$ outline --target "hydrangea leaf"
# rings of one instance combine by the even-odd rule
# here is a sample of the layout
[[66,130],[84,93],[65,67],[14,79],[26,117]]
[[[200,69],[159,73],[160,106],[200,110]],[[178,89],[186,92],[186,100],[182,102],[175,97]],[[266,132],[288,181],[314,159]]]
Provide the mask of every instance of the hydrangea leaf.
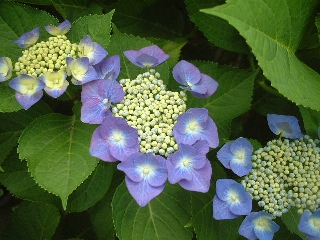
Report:
[[18,198],[31,201],[45,202],[56,206],[62,208],[60,199],[56,196],[48,192],[36,184],[35,180],[31,176],[28,170],[27,163],[26,161],[21,161],[18,157],[16,150],[13,150],[11,154],[6,158],[2,165],[3,171],[4,172],[0,172],[0,183],[4,186],[9,190],[11,194]]
[[60,215],[59,210],[55,206],[44,203],[38,202],[29,202],[25,201],[20,204],[15,210],[12,215],[9,223],[0,235],[0,239],[8,239],[15,240],[22,239],[26,240],[43,239],[52,239],[60,220]]
[[[145,72],[147,70],[138,67],[131,63],[125,56],[123,52],[127,50],[138,50],[144,47],[150,46],[154,44],[143,38],[138,37],[121,33],[119,31],[115,31],[115,32],[111,39],[110,43],[108,47],[109,56],[116,55],[120,55],[121,59],[121,65],[120,74],[118,78],[119,79],[125,78],[134,79],[136,78],[138,74]],[[155,68],[157,72],[161,73],[161,78],[165,84],[168,82],[169,74],[169,70],[167,62],[165,62]]]
[[79,212],[84,211],[90,207],[96,204],[104,195],[107,192],[110,185],[113,173],[112,165],[104,162],[100,161],[96,168],[88,178],[69,196],[67,206],[67,212]]
[[271,82],[272,86],[278,90],[284,96],[298,105],[302,105],[315,110],[320,110],[320,96],[318,90],[320,87],[320,75],[299,60],[295,55],[313,12],[319,1],[314,0],[299,2],[287,0],[257,0],[229,0],[226,4],[209,9],[204,9],[203,12],[220,17],[226,20],[239,31],[239,32],[246,40],[257,60],[265,75]]
[[6,83],[1,83],[0,92],[1,99],[0,104],[0,112],[14,112],[22,109],[21,105],[18,103],[15,97],[15,91],[11,88],[8,86],[8,82],[4,82]]
[[166,188],[160,195],[149,202],[149,204],[144,207],[139,207],[128,191],[126,186],[123,182],[116,190],[112,203],[114,222],[119,239],[133,240],[138,239],[144,240],[151,239],[179,239],[192,239],[192,229],[185,227],[190,218],[190,201],[189,194],[177,185],[173,185],[167,184]]
[[[233,119],[242,114],[250,109],[253,91],[253,82],[258,72],[249,72],[229,67],[221,67],[214,63],[208,62],[191,62],[199,68],[201,72],[210,76],[216,80],[219,84],[217,91],[209,98],[199,99],[192,96],[189,96],[187,101],[188,107],[203,107],[209,110],[209,114],[218,126],[219,134],[220,139],[224,138],[228,139],[229,137],[227,129]],[[221,133],[221,128],[224,129]]]
[[301,214],[298,213],[296,208],[291,208],[287,213],[283,214],[281,218],[283,222],[286,226],[288,230],[292,233],[294,233],[301,237],[301,239],[306,240],[306,238],[305,234],[301,232],[298,228],[298,225],[300,220]]
[[101,15],[97,15],[97,14],[85,16],[76,20],[72,25],[72,27],[68,33],[66,34],[71,41],[76,43],[80,42],[81,39],[87,35],[91,36],[92,41],[99,43],[102,47],[106,48],[110,40],[111,24],[111,20],[114,13],[114,10],[106,14]]
[[42,116],[31,122],[22,134],[19,140],[19,146],[18,151],[20,155],[20,159],[26,159],[32,176],[39,185],[45,189],[57,195],[61,198],[64,209],[66,208],[68,197],[91,173],[96,167],[98,160],[90,155],[88,151],[93,130],[97,126],[81,123],[79,115],[67,116],[54,113]]
[[300,112],[302,116],[303,121],[305,130],[306,130],[306,134],[313,138],[319,138],[318,133],[318,129],[320,126],[320,111],[311,110],[310,108],[306,108],[301,106],[299,106]]
[[208,0],[186,0],[186,7],[190,18],[199,29],[206,37],[209,41],[213,43],[217,46],[224,49],[231,51],[238,52],[248,52],[248,47],[245,41],[233,27],[226,21],[218,17],[206,14],[199,11],[200,9],[209,8],[222,4],[226,1],[222,0],[214,0],[216,1]]

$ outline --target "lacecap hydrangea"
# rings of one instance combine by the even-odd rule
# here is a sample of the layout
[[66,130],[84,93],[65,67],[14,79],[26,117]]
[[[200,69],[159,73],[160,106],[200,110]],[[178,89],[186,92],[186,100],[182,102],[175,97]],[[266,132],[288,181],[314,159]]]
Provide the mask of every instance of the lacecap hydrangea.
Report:
[[90,148],[90,154],[104,161],[111,162],[120,161],[117,168],[125,173],[125,181],[130,193],[140,206],[144,206],[163,191],[167,180],[172,184],[178,183],[184,188],[191,191],[205,192],[209,190],[212,171],[210,161],[205,157],[210,148],[217,148],[219,141],[217,127],[205,108],[195,108],[187,109],[186,105],[187,97],[186,90],[199,97],[208,97],[216,91],[218,84],[214,79],[200,72],[198,68],[186,61],[181,61],[173,68],[173,76],[178,82],[183,84],[179,92],[169,91],[166,87],[159,73],[154,69],[170,57],[155,44],[138,50],[130,50],[123,52],[129,61],[138,67],[146,69],[144,73],[140,74],[133,79],[126,79],[114,80],[116,73],[111,79],[94,81],[83,85],[81,97],[82,103],[81,119],[85,122],[93,124],[100,124],[93,133]]
[[[263,147],[255,151],[249,141],[243,138],[239,138],[233,141],[227,143],[218,151],[217,156],[218,160],[226,167],[242,178],[241,183],[235,183],[232,185],[225,183],[220,183],[213,201],[213,216],[217,219],[231,219],[241,215],[248,215],[239,229],[239,233],[243,236],[249,239],[272,239],[274,232],[278,231],[279,226],[271,220],[280,217],[290,209],[294,207],[301,216],[299,224],[299,230],[306,234],[307,239],[319,239],[320,233],[320,163],[320,139],[313,139],[302,133],[296,117],[273,114],[268,114],[267,119],[269,127],[274,134],[279,135],[279,138],[270,141]],[[246,203],[246,207],[250,207],[254,199],[263,211],[244,214],[236,210]],[[245,194],[250,196],[252,200],[245,200],[244,195]],[[222,201],[225,207],[221,208]],[[236,188],[236,184],[240,185]],[[246,193],[242,193],[244,189]]]

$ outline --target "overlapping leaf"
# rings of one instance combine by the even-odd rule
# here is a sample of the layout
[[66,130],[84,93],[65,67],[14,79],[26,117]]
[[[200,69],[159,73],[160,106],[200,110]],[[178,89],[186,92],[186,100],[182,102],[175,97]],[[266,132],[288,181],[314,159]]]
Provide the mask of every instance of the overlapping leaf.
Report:
[[316,110],[320,110],[320,96],[319,92],[320,86],[320,75],[299,60],[295,55],[295,53],[304,34],[305,29],[310,21],[313,11],[318,3],[316,0],[305,1],[277,0],[229,0],[226,4],[209,9],[202,10],[203,12],[217,16],[226,20],[239,31],[240,34],[245,38],[253,53],[257,59],[260,66],[263,70],[264,75],[271,81],[273,87],[290,100],[300,105]]

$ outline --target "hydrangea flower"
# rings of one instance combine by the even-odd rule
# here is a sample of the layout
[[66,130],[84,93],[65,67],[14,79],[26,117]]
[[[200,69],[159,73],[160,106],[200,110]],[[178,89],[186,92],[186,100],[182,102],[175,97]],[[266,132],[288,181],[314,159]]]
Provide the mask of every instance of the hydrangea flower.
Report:
[[191,191],[206,192],[209,190],[212,171],[211,165],[209,161],[206,157],[206,155],[209,151],[209,147],[207,141],[198,141],[195,145],[191,146],[192,145],[179,144],[179,149],[175,152],[169,155],[166,162],[168,171],[168,179],[171,184],[177,183],[183,188]]
[[115,80],[96,80],[83,85],[81,95],[82,106],[81,111],[81,121],[86,123],[95,124],[100,124],[107,115],[107,111],[108,111],[112,103],[117,103],[123,100],[125,94],[123,90],[121,85]]
[[90,154],[95,157],[107,162],[124,161],[132,154],[139,151],[139,146],[138,133],[136,129],[129,126],[125,119],[117,117],[112,116],[111,112],[109,112],[101,124],[93,133],[90,146]]
[[301,232],[305,233],[308,240],[319,240],[320,238],[320,210],[319,208],[316,212],[312,213],[308,210],[303,213],[300,219],[298,227]]
[[159,48],[159,47],[155,45],[153,45],[146,47],[142,48],[139,50],[129,50],[124,52],[124,54],[128,59],[131,62],[137,66],[143,68],[149,68],[154,67],[159,65],[168,59],[169,55],[163,52],[163,50]]
[[115,55],[108,58],[103,59],[102,61],[92,67],[96,68],[95,69],[98,75],[99,79],[111,79],[115,80],[119,75],[120,71],[120,57],[119,55]]
[[80,42],[78,46],[79,50],[79,56],[82,57],[86,57],[89,59],[89,63],[92,65],[98,64],[100,61],[106,57],[108,53],[107,52],[101,45],[95,42],[94,43],[90,37],[91,36],[85,36]]
[[64,35],[69,31],[71,27],[71,23],[67,20],[66,20],[57,26],[55,26],[51,24],[47,26],[45,26],[46,31],[50,34],[55,36],[60,35]]
[[16,99],[22,107],[26,110],[30,108],[33,105],[40,100],[43,95],[43,90],[45,86],[45,83],[39,80],[38,78],[24,74],[22,75],[17,77],[13,79],[9,82],[9,86],[15,90],[16,91],[15,96]]
[[74,85],[81,85],[94,80],[98,79],[98,76],[95,70],[91,64],[90,66],[89,58],[87,57],[83,57],[76,59],[75,59],[71,57],[67,57],[66,59],[67,67],[67,71],[68,75],[72,75],[72,81]]
[[62,95],[66,90],[69,84],[70,83],[66,80],[67,76],[66,72],[62,71],[59,71],[55,72],[48,72],[44,74],[39,79],[45,83],[45,87],[44,89],[46,93],[50,96],[54,98],[56,98]]
[[174,136],[177,142],[190,145],[194,144],[200,140],[206,140],[211,148],[214,148],[218,146],[219,142],[218,134],[216,125],[212,119],[208,115],[208,110],[204,108],[190,108],[184,113],[179,116],[175,125],[173,129]]
[[167,179],[166,160],[162,157],[149,152],[145,154],[138,152],[131,155],[124,161],[118,164],[117,168],[125,173],[125,179],[127,187],[130,193],[136,201],[138,205],[142,207],[146,205],[154,198],[160,194],[163,190]]
[[296,117],[292,116],[281,115],[273,114],[267,114],[267,119],[269,127],[272,132],[277,135],[281,134],[283,137],[292,139],[299,138],[303,137],[303,134],[301,132],[300,127],[298,123],[298,119]]
[[190,63],[184,60],[182,60],[177,63],[173,69],[173,76],[175,80],[179,83],[184,85],[180,87],[182,88],[189,91],[195,96],[199,98],[206,98],[212,95],[217,89],[219,84],[212,78],[209,76],[200,72],[200,71],[197,67]]
[[273,220],[272,222],[272,217],[269,213],[263,212],[250,212],[252,213],[248,214],[242,223],[239,229],[239,234],[251,240],[257,239],[264,240],[272,240],[274,235],[274,233],[278,231],[280,227]]
[[253,148],[250,142],[244,138],[240,137],[234,141],[229,142],[224,145],[217,153],[217,157],[220,162],[222,163],[225,168],[230,169],[236,174],[241,177],[247,174],[251,171],[252,167],[251,157],[252,157]]
[[36,43],[39,37],[39,32],[40,28],[38,26],[36,29],[35,27],[32,31],[22,34],[24,35],[19,36],[21,37],[17,40],[12,41],[20,47],[23,48],[31,47],[30,46]]
[[6,57],[0,57],[0,82],[1,82],[5,81],[11,78],[12,74],[12,62],[10,58]]
[[252,209],[252,200],[249,194],[245,190],[242,184],[238,183],[231,179],[218,179],[216,182],[216,193],[213,199],[213,216],[216,220],[227,219],[232,219],[236,218],[241,215],[246,215],[250,213]]

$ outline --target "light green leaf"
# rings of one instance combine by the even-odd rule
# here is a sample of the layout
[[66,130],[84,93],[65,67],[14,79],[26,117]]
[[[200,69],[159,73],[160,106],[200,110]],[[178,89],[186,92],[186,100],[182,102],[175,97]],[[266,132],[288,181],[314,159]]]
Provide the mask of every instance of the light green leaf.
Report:
[[84,211],[98,202],[104,195],[107,192],[110,185],[113,173],[112,164],[100,161],[92,174],[73,192],[68,199],[67,210],[69,212],[79,212]]
[[224,3],[224,0],[185,0],[186,6],[190,18],[194,23],[210,42],[221,48],[231,51],[238,52],[248,52],[248,47],[244,40],[234,28],[228,24],[228,22],[220,18],[200,12],[199,10],[205,8],[210,8]]
[[301,239],[307,240],[305,234],[301,232],[298,228],[298,225],[300,220],[301,214],[298,213],[296,208],[291,208],[287,213],[283,214],[281,218],[283,222],[286,226],[289,231],[296,234],[301,237]]
[[74,22],[71,29],[67,34],[68,37],[72,42],[77,43],[84,37],[88,35],[91,37],[92,41],[96,42],[100,44],[101,44],[105,49],[108,44],[110,40],[111,25],[111,21],[114,11],[112,11],[107,14],[100,15],[94,14],[96,15],[91,15],[80,18]]
[[304,124],[304,127],[306,131],[306,134],[313,138],[320,138],[320,137],[318,134],[318,129],[320,126],[320,111],[310,110],[312,109],[301,107],[303,106],[299,106],[300,112],[302,116]]
[[9,223],[0,235],[0,238],[4,240],[39,240],[52,239],[60,220],[60,215],[58,209],[54,206],[45,203],[37,202],[23,202],[16,208],[11,218]]
[[82,123],[79,119],[79,115],[67,116],[59,114],[48,114],[40,117],[35,120],[25,129],[20,138],[18,151],[21,159],[26,159],[32,176],[41,187],[59,196],[62,201],[63,207],[66,208],[68,197],[91,173],[96,167],[98,160],[89,154],[89,147],[93,131],[96,126]]
[[209,110],[209,114],[213,119],[217,125],[220,139],[224,138],[228,139],[229,137],[227,128],[230,126],[232,119],[244,113],[250,109],[253,91],[253,83],[257,72],[251,72],[229,67],[221,67],[214,63],[210,62],[191,62],[199,68],[201,72],[210,76],[216,80],[219,84],[219,86],[217,90],[211,97],[203,99],[199,99],[189,94],[187,102],[188,107],[203,107]]
[[266,77],[270,80],[273,87],[290,100],[300,105],[316,110],[320,110],[320,96],[319,92],[320,86],[320,75],[299,60],[295,55],[313,12],[318,3],[318,0],[303,1],[281,0],[229,0],[226,4],[209,9],[202,10],[203,12],[220,17],[226,20],[239,31],[239,32],[246,40],[256,58]]
[[157,197],[149,202],[147,206],[143,207],[139,207],[128,191],[125,184],[123,182],[117,189],[112,204],[114,218],[114,222],[119,239],[128,240],[133,239],[148,240],[150,239],[157,240],[192,239],[192,229],[185,227],[190,218],[190,198],[188,192],[178,186],[168,184],[163,192]]

